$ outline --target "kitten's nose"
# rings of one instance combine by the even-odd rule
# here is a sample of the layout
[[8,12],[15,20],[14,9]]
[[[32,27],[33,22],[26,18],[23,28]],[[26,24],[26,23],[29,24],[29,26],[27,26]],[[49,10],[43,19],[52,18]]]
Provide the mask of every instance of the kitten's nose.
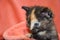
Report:
[[39,26],[39,23],[35,23],[34,26]]

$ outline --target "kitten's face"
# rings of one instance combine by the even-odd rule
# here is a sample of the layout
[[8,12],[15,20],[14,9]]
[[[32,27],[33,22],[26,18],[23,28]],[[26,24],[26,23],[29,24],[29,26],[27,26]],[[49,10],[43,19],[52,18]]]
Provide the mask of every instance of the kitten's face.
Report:
[[38,28],[39,29],[41,26],[46,27],[47,24],[52,20],[53,16],[51,10],[50,10],[46,7],[41,7],[37,6],[33,7],[28,7],[25,6],[21,7],[25,10],[26,10],[27,21],[29,26],[30,30],[34,30],[34,28],[36,32]]

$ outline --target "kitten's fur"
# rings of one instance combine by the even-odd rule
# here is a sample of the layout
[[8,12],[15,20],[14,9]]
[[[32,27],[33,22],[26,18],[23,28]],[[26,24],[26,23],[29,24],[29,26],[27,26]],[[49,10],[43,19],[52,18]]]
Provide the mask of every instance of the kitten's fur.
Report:
[[37,40],[58,40],[58,35],[56,30],[55,27],[53,19],[53,15],[51,10],[46,7],[41,6],[37,6],[31,7],[24,6],[22,7],[25,11],[26,10],[27,23],[27,24],[30,29],[32,33],[32,36],[31,37]]

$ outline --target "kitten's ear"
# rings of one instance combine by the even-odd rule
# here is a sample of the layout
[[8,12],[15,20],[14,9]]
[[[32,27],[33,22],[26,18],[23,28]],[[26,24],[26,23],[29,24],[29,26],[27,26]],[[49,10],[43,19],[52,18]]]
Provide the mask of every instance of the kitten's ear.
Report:
[[29,11],[31,9],[29,7],[23,6],[22,7],[25,11]]

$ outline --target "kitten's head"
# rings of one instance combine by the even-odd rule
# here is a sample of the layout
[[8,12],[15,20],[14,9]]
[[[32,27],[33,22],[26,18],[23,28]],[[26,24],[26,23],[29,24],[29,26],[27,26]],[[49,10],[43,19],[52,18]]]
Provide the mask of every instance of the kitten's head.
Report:
[[[26,11],[26,14],[28,25],[30,29],[30,30],[37,29],[39,29],[40,26],[46,26],[48,22],[50,22],[52,20],[53,16],[52,12],[51,11],[51,10],[46,7],[38,6],[30,7],[25,6],[21,7]],[[36,31],[37,30],[35,30],[35,31]]]

